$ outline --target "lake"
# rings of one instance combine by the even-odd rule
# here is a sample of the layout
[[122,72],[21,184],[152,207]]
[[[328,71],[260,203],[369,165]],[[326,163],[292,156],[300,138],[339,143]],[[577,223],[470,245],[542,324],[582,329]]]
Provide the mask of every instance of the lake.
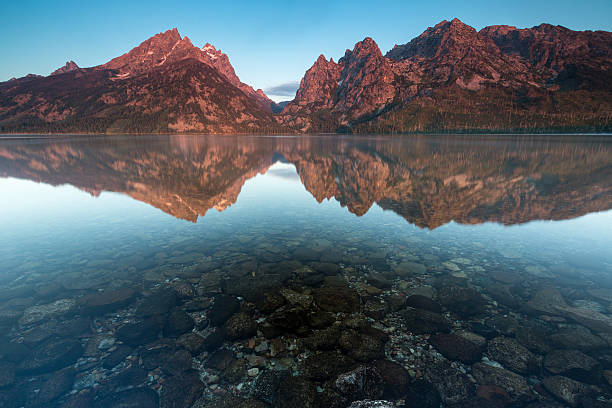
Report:
[[605,136],[489,136],[485,135],[240,137],[112,136],[0,137],[0,407],[487,407],[607,407],[612,401],[612,139]]

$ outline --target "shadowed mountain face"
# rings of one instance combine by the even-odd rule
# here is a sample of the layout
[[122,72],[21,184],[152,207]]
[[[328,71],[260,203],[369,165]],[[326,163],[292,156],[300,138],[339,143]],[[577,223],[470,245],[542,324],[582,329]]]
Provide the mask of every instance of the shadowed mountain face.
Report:
[[336,62],[321,55],[305,74],[294,99],[288,103],[275,104],[262,92],[240,81],[227,56],[208,42],[200,49],[175,29],[154,35],[130,51],[99,66],[83,69],[71,60],[47,77],[32,75],[0,83],[0,132],[67,133],[149,133],[250,134],[335,132],[340,133],[477,132],[554,132],[612,131],[612,33],[604,31],[573,31],[563,27],[546,24],[524,29],[507,26],[489,26],[479,31],[455,19],[441,22],[410,41],[383,54],[374,40],[368,37],[354,45]]
[[440,22],[406,44],[397,45],[384,56],[371,37],[359,42],[336,63],[321,56],[305,74],[295,98],[283,111],[281,118],[287,125],[303,131],[337,131],[361,133],[378,132],[517,130],[534,129],[544,130],[611,129],[612,32],[573,31],[563,27],[546,24],[527,29],[504,26],[491,26],[478,31],[458,20]]
[[127,53],[99,66],[81,69],[72,60],[47,77],[27,77],[0,83],[0,132],[25,131],[29,132],[146,133],[258,133],[273,132],[281,128],[271,114],[274,104],[264,93],[241,82],[229,61],[228,56],[208,43],[202,48],[195,47],[187,37],[181,37],[177,30],[173,29],[153,36]]
[[263,172],[281,158],[294,165],[303,185],[318,202],[333,198],[357,216],[365,214],[374,204],[396,213],[411,223],[432,229],[452,221],[467,224],[496,222],[508,225],[537,220],[562,220],[612,208],[612,148],[600,140],[559,140],[523,139],[508,141],[498,139],[438,138],[388,139],[320,138],[229,138],[176,136],[164,137],[72,139],[13,143],[7,140],[0,144],[0,176],[27,179],[54,185],[69,184],[95,195],[105,191],[124,193],[176,217],[194,222],[212,208],[220,211],[235,203],[245,181]]

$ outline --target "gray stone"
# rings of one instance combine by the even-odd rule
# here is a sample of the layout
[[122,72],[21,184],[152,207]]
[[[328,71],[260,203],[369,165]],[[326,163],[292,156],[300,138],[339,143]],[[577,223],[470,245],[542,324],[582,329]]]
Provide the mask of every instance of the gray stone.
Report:
[[338,312],[353,313],[359,311],[360,301],[358,293],[354,290],[347,287],[323,287],[315,290],[313,294],[315,302],[322,310],[332,312]]
[[177,344],[181,346],[194,355],[198,354],[204,350],[205,339],[200,335],[192,332],[181,335],[177,340]]
[[221,295],[216,297],[214,302],[209,312],[208,317],[212,326],[220,326],[231,316],[240,308],[240,304],[234,296]]
[[539,290],[535,293],[529,301],[525,304],[524,309],[527,313],[538,314],[559,315],[561,314],[558,309],[560,307],[566,307],[567,305],[563,297],[555,287],[547,287]]
[[580,400],[580,396],[586,393],[588,389],[586,385],[566,377],[560,376],[553,376],[551,377],[544,378],[543,383],[544,387],[557,398],[566,403],[572,406],[577,406]]
[[280,294],[285,298],[287,302],[293,305],[297,305],[305,309],[309,308],[313,301],[313,297],[311,295],[303,294],[299,293],[287,288],[280,288]]
[[511,338],[501,336],[493,339],[488,343],[488,354],[491,359],[499,362],[511,370],[519,373],[526,374],[538,371],[539,362],[535,355],[515,340]]
[[379,335],[362,333],[354,330],[346,330],[342,332],[339,341],[340,347],[344,349],[350,357],[360,361],[369,361],[385,357],[384,356],[385,337]]
[[415,334],[429,334],[441,332],[449,332],[451,328],[451,324],[445,317],[440,314],[424,310],[408,308],[400,312],[400,316],[403,318],[408,330]]
[[409,261],[405,261],[393,266],[392,267],[393,271],[400,276],[405,277],[403,276],[419,275],[424,274],[427,270],[424,264]]
[[71,390],[74,382],[75,372],[73,368],[68,368],[53,373],[43,384],[35,399],[38,404],[44,405],[54,400],[60,396]]
[[124,289],[111,290],[84,296],[78,300],[79,309],[83,314],[100,315],[113,311],[129,304],[135,295],[135,291],[129,288],[122,288]]
[[80,343],[74,340],[64,339],[51,339],[38,347],[17,366],[17,371],[24,374],[35,374],[53,371],[63,368],[76,362],[79,357],[83,354],[83,348]]
[[444,356],[451,360],[458,360],[466,364],[470,364],[481,359],[482,349],[475,344],[453,333],[449,334],[437,334],[430,337],[429,342]]
[[441,398],[445,404],[452,404],[464,400],[474,393],[474,385],[468,376],[455,369],[448,360],[442,360],[427,365],[424,370],[424,378],[435,387]]
[[596,332],[612,333],[612,317],[603,314],[593,310],[566,306],[556,308],[566,317]]
[[193,329],[195,324],[193,318],[181,309],[175,309],[168,314],[163,330],[165,336],[170,337],[177,337],[185,333],[189,332]]
[[232,340],[245,339],[254,336],[257,332],[257,324],[254,319],[244,312],[238,312],[228,319],[224,326],[226,330],[226,334],[228,339]]
[[76,304],[76,300],[72,299],[61,299],[48,304],[33,306],[28,308],[24,311],[23,315],[19,320],[19,324],[23,326],[58,317],[67,313],[75,308]]
[[298,363],[298,368],[303,376],[309,379],[320,381],[324,381],[330,379],[347,370],[356,362],[351,358],[341,353],[334,351],[323,351],[325,352],[315,353],[308,356]]
[[352,402],[349,408],[394,408],[395,406],[391,401],[381,400],[364,400],[360,401],[356,401]]
[[547,354],[544,360],[544,366],[551,374],[562,375],[580,381],[595,384],[599,382],[601,374],[601,368],[597,361],[589,356],[577,350],[554,350]]
[[484,385],[492,385],[499,386],[507,392],[514,401],[529,401],[535,398],[534,397],[526,381],[522,376],[500,367],[496,367],[483,363],[478,362],[472,366],[472,374],[478,383]]
[[384,389],[384,384],[383,379],[375,368],[367,366],[359,366],[353,370],[339,375],[335,381],[335,386],[338,391],[353,400],[370,399],[377,399],[383,396]]

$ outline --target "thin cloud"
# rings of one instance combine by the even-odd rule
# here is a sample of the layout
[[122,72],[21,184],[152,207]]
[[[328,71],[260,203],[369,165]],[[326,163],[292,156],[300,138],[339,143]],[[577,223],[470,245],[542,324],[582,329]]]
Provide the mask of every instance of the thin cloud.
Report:
[[269,95],[273,95],[281,97],[288,97],[292,98],[295,96],[296,92],[299,87],[299,81],[293,81],[289,82],[270,87],[265,90],[265,93]]

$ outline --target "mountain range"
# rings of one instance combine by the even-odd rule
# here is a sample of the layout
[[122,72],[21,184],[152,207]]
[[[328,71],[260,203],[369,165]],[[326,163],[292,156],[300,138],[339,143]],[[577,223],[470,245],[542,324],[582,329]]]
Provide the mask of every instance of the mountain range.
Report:
[[71,60],[47,77],[32,75],[0,83],[0,132],[171,133],[321,133],[488,132],[567,132],[612,130],[612,33],[605,31],[577,31],[547,24],[525,29],[508,26],[489,26],[478,31],[458,20],[440,22],[406,44],[397,45],[384,55],[374,40],[368,37],[354,45],[337,62],[321,55],[303,77],[293,100],[278,105],[263,93],[240,81],[226,54],[207,43],[199,49],[174,29],[155,35],[127,53],[98,66],[83,69]]

